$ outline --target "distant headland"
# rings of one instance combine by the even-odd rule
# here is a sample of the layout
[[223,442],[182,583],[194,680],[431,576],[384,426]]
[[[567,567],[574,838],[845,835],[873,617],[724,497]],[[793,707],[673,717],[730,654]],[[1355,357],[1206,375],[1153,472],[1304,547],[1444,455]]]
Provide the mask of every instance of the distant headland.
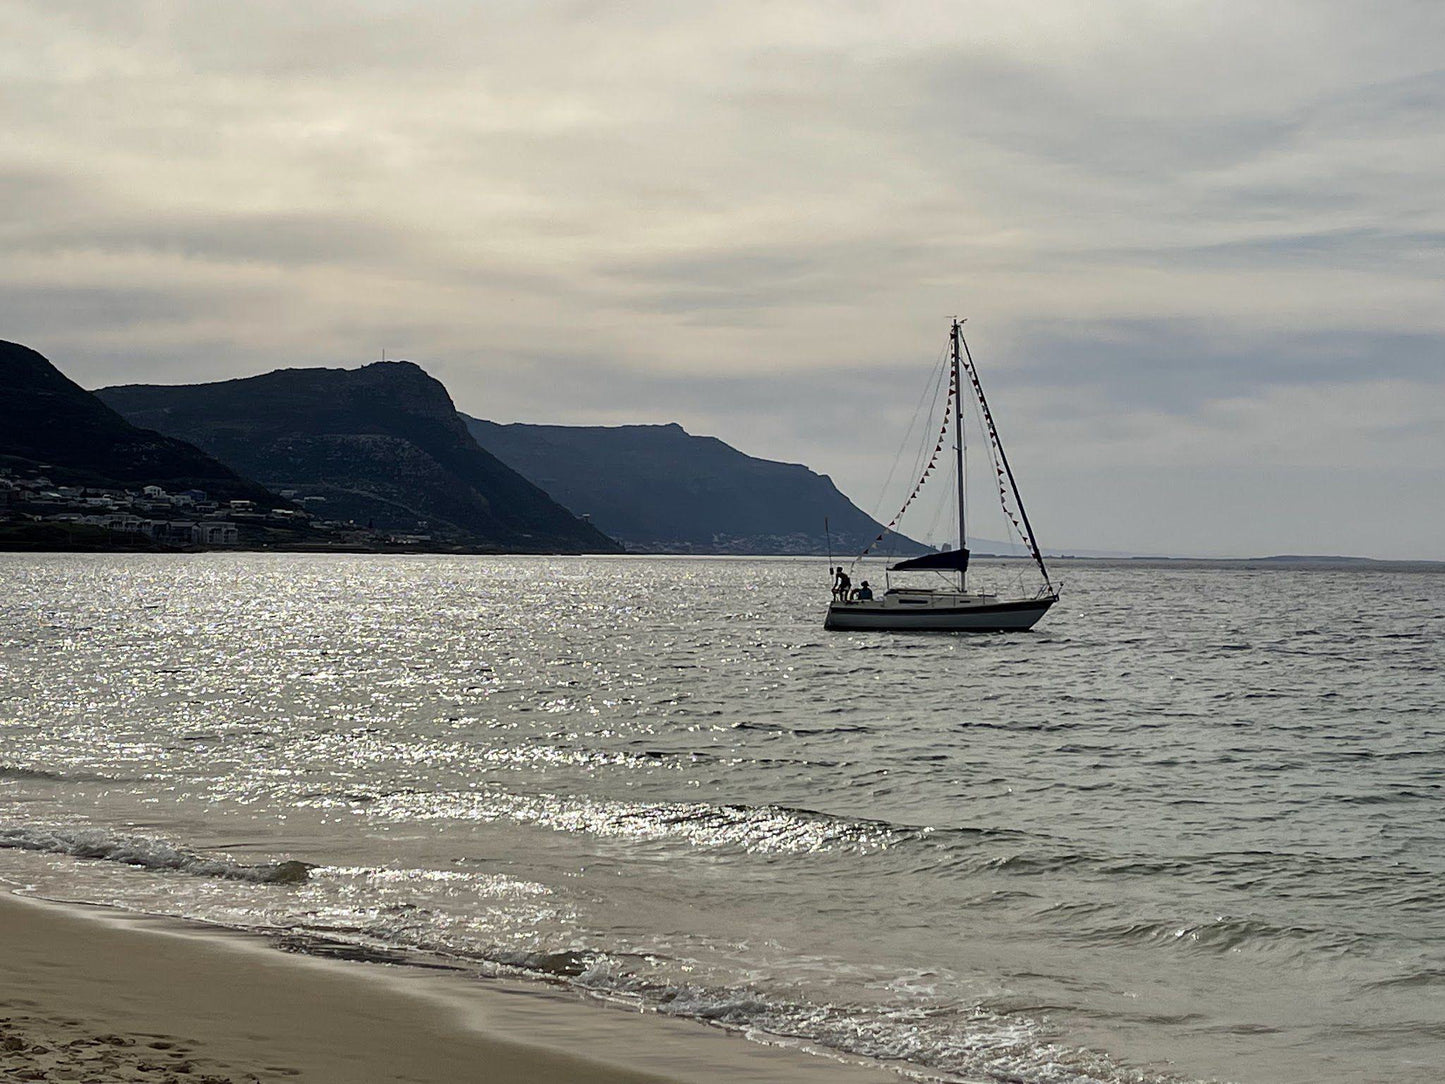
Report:
[[[284,369],[249,378],[189,386],[129,385],[86,391],[64,376],[47,358],[21,344],[0,341],[0,549],[87,550],[267,549],[344,552],[809,554],[859,551],[884,529],[821,476],[804,466],[753,458],[714,438],[693,436],[677,425],[600,427],[500,425],[459,414],[445,387],[410,361],[379,362],[352,369]],[[928,547],[896,533],[886,540],[891,552],[913,555]]]

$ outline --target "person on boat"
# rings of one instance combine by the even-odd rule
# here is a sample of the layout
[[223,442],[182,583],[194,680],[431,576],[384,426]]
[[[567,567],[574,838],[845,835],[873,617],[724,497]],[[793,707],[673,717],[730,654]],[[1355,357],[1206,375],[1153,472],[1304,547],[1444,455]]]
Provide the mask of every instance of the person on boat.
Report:
[[849,599],[851,586],[851,579],[841,566],[839,566],[836,575],[836,583],[834,595],[840,601],[845,601]]
[[868,581],[864,580],[853,595],[854,599],[858,601],[869,601],[873,600],[874,596]]

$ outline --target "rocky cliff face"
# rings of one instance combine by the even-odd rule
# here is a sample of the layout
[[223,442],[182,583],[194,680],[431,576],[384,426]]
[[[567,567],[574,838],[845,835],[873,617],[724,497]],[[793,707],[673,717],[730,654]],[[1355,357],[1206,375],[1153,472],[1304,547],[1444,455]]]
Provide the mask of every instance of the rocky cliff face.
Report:
[[153,483],[174,491],[199,488],[220,499],[243,498],[269,505],[286,504],[192,444],[134,425],[96,397],[71,381],[38,352],[17,343],[0,341],[0,459],[28,467],[43,467],[56,483],[132,489]]
[[478,446],[458,416],[446,388],[411,362],[382,362],[355,369],[286,369],[251,378],[188,386],[124,386],[101,389],[96,394],[130,420],[194,442],[223,461],[277,489],[296,490],[318,517],[352,520],[386,530],[423,534],[481,548],[525,552],[615,552],[618,544],[553,501],[545,493]]
[[[833,551],[841,555],[861,552],[884,528],[850,502],[828,479],[803,466],[753,458],[715,438],[690,435],[677,424],[609,427],[581,427],[494,423],[466,417],[467,425],[478,442],[577,514],[588,514],[596,525],[635,551],[761,554],[821,554],[829,549],[823,521],[828,520]],[[886,544],[885,551],[906,556],[927,551],[925,546],[896,534]]]

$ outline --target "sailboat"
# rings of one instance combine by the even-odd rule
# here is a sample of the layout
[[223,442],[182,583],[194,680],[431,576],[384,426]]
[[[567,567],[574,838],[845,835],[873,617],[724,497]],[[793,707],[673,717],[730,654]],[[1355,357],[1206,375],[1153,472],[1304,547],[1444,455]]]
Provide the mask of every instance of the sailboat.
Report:
[[[887,567],[887,587],[879,597],[869,597],[868,591],[830,602],[825,620],[825,629],[897,631],[1028,631],[1059,598],[1028,521],[1017,485],[1002,446],[959,321],[953,319],[950,336],[951,381],[942,430],[931,461],[905,505],[873,543],[877,545],[897,523],[933,469],[952,415],[954,435],[954,461],[958,508],[958,547],[900,561]],[[1042,584],[1035,594],[1006,597],[984,591],[969,591],[967,581],[969,558],[966,528],[966,485],[962,379],[966,374],[984,425],[1004,510],[1028,549],[1042,577]],[[892,573],[932,573],[944,576],[946,586],[893,586]]]

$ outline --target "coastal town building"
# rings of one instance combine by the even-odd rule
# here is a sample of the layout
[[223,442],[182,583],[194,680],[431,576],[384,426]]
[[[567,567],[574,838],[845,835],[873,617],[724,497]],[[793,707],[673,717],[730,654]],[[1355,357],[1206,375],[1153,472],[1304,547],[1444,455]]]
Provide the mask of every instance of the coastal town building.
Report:
[[223,521],[206,521],[193,525],[191,539],[194,544],[204,546],[235,546],[240,542],[237,525]]
[[324,497],[292,493],[288,507],[274,507],[249,499],[229,499],[221,503],[199,488],[172,493],[158,483],[129,490],[57,484],[35,469],[0,467],[0,548],[29,548],[28,537],[63,547],[180,550],[240,548],[375,549],[434,545],[435,541],[424,521],[417,522],[418,531],[400,533],[317,517],[325,504]]

